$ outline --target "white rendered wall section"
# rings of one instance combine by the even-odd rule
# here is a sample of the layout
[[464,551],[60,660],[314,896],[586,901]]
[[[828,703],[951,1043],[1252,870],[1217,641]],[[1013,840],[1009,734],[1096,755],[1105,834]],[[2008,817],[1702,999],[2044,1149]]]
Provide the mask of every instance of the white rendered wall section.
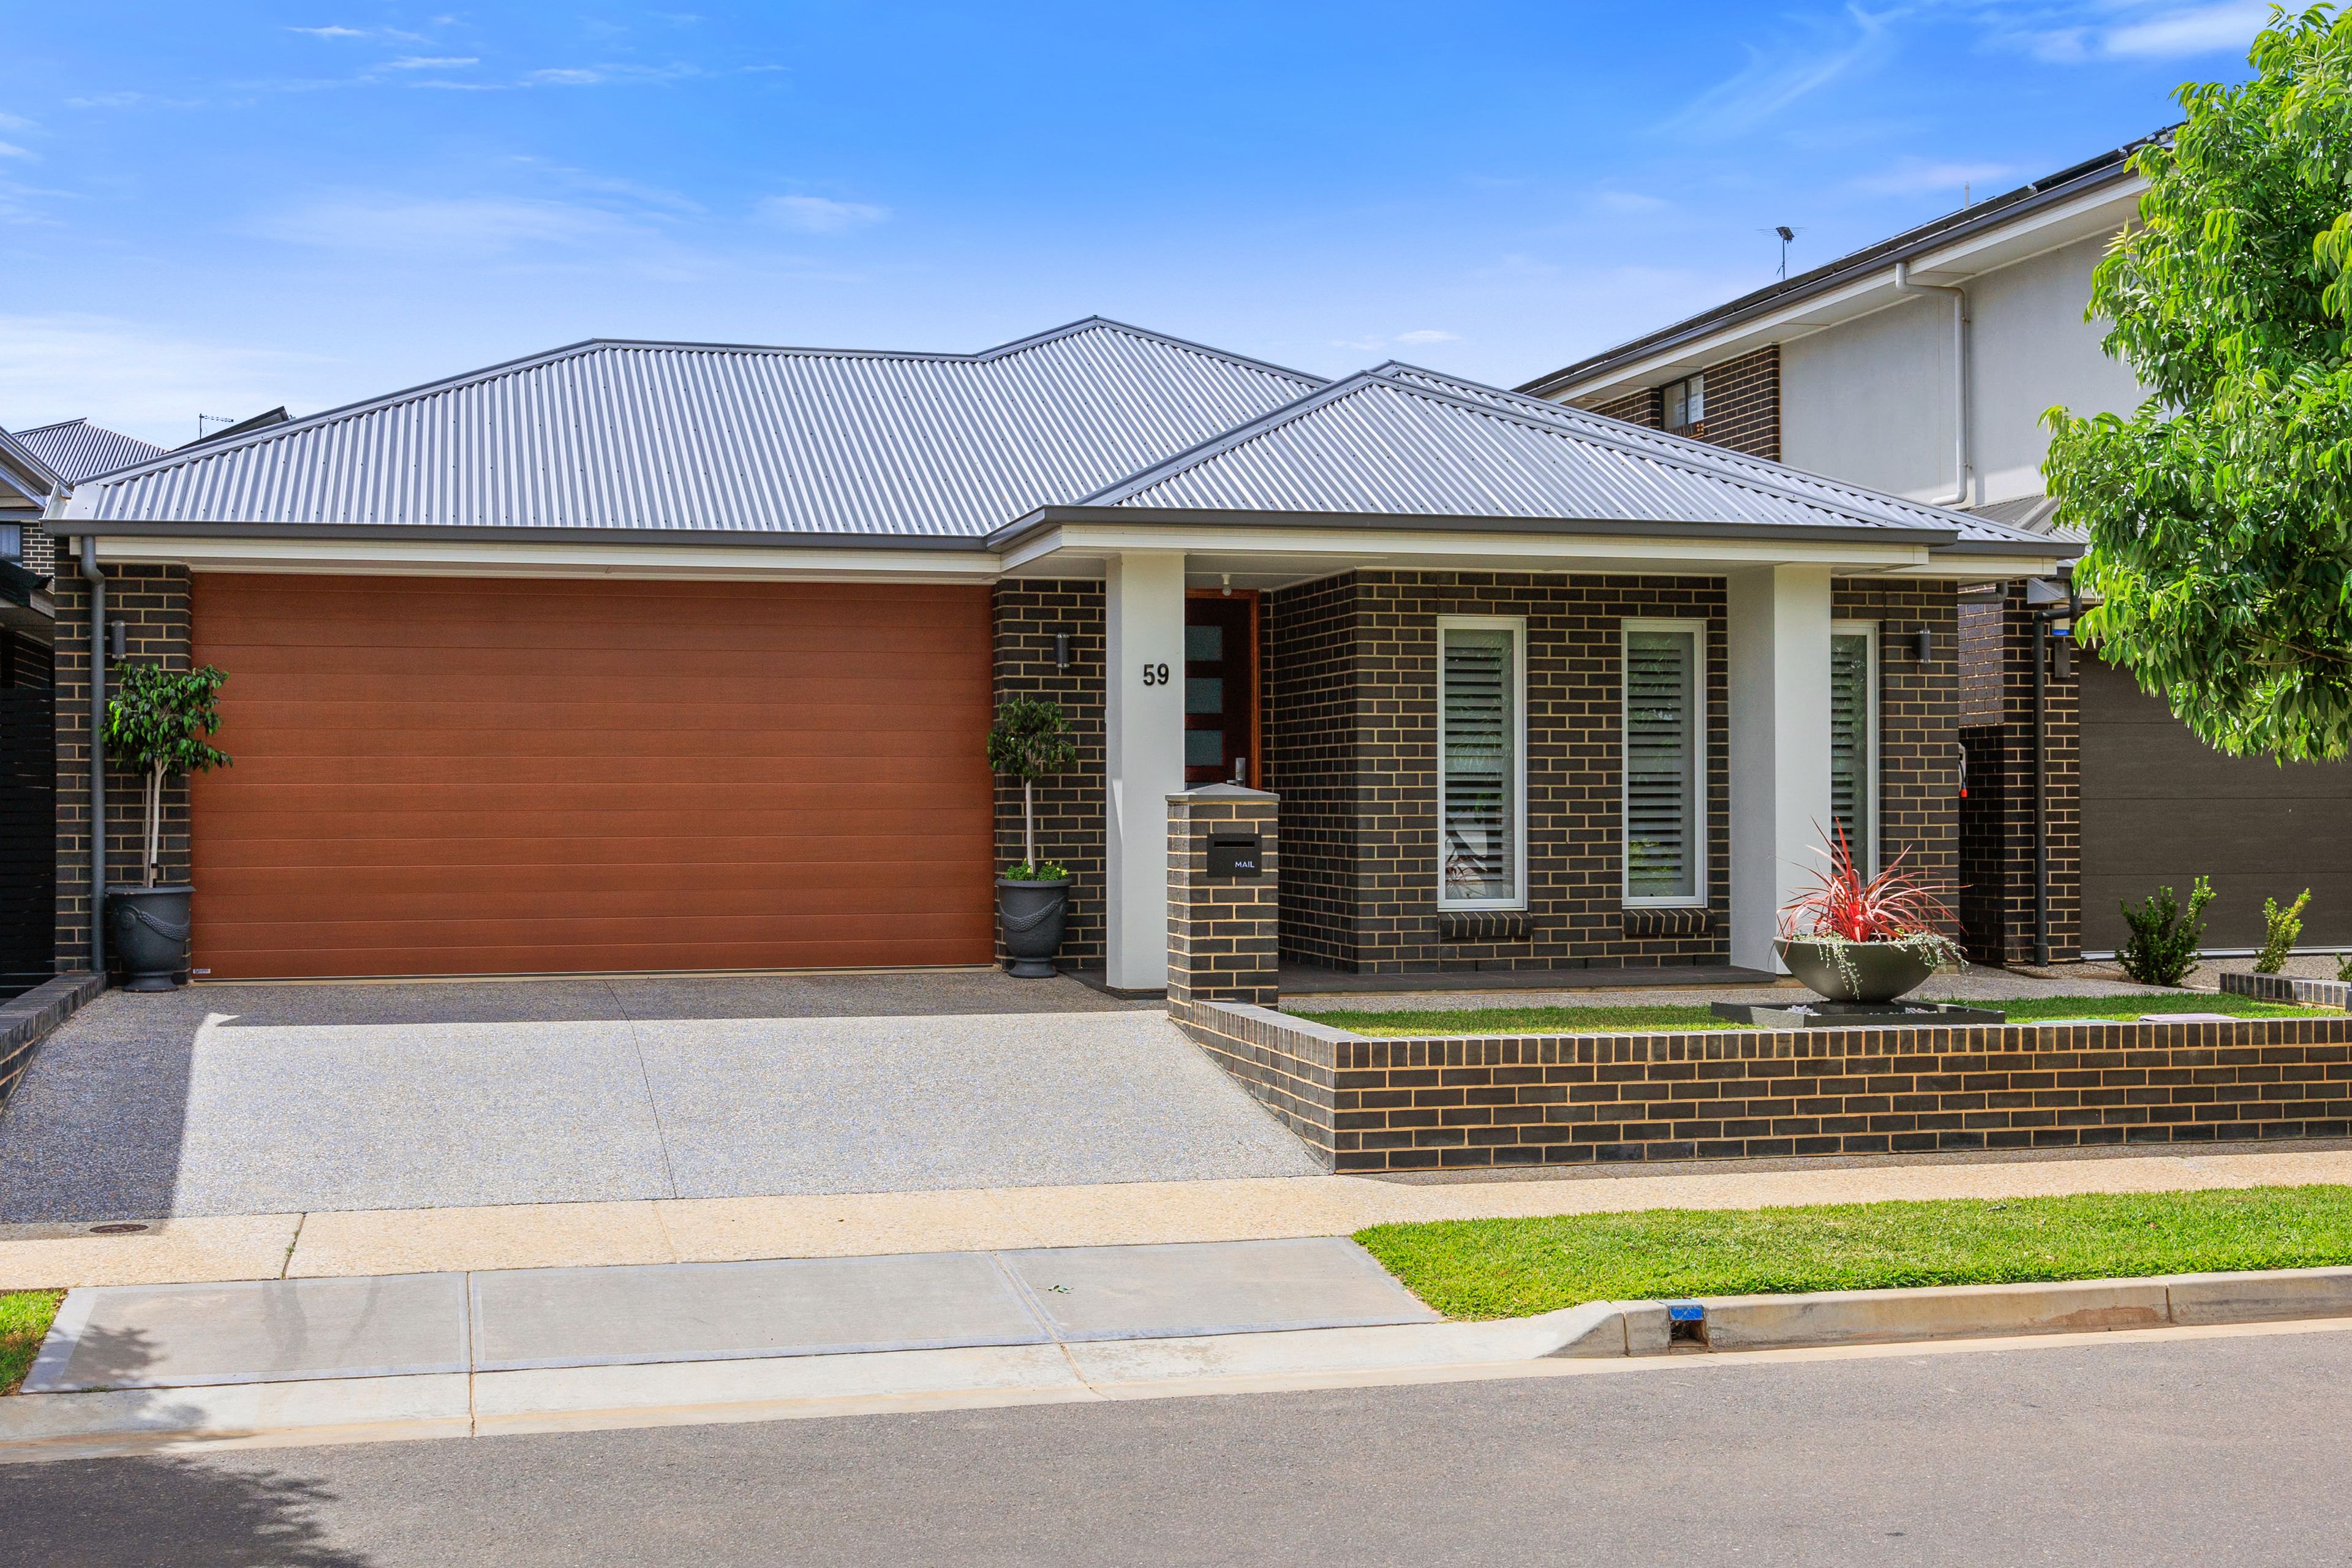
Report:
[[1823,860],[1814,852],[1831,816],[1831,578],[1828,567],[1790,566],[1741,570],[1727,577],[1729,742],[1730,959],[1735,965],[1769,972],[1784,971],[1772,949],[1780,911]]
[[[1902,304],[1788,342],[1781,349],[1782,460],[1797,468],[1914,499],[1947,498],[1954,486],[1951,303],[1947,296]],[[2084,321],[2092,271],[2107,241],[2095,237],[1964,280],[1970,304],[1970,505],[2043,493],[2040,467],[2048,448],[2040,416],[2053,404],[2078,413],[2130,412],[2144,397],[2133,375],[2101,349],[2105,323]]]
[[1107,563],[1107,983],[1116,990],[1153,991],[1166,985],[1168,902],[1167,796],[1183,791],[1185,557],[1176,552],[1136,552],[1111,556]]

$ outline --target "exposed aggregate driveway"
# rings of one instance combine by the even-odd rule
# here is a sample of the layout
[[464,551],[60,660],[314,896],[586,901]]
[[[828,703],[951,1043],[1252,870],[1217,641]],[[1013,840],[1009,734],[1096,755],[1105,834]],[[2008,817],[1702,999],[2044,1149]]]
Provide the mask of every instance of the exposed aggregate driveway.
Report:
[[169,995],[102,994],[47,1042],[0,1119],[0,1223],[681,1197],[929,1190],[1317,1173],[1306,1150],[1152,1008],[1118,1004],[1066,979],[1023,983],[991,972],[897,975],[192,987]]

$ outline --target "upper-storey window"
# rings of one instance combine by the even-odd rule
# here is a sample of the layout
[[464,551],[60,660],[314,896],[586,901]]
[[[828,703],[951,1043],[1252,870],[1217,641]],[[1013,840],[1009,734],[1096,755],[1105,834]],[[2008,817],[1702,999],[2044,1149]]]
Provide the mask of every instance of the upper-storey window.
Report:
[[21,524],[0,524],[0,560],[21,562],[23,554],[23,531]]
[[1704,374],[1694,374],[1663,388],[1663,426],[1668,432],[1696,436],[1703,426],[1706,416]]

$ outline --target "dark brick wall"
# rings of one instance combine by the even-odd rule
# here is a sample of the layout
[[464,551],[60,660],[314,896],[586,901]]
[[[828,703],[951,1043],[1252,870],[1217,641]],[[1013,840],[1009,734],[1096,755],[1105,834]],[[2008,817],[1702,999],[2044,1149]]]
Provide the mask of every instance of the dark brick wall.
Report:
[[[56,615],[54,652],[57,752],[57,963],[61,971],[88,967],[89,952],[89,584],[77,572],[58,575],[52,589]],[[109,568],[108,616],[128,626],[128,658],[134,662],[160,661],[169,668],[189,668],[192,581],[185,567],[119,564]],[[111,766],[108,772],[107,848],[110,881],[136,880],[144,854],[144,780]],[[162,858],[164,881],[185,881],[189,877],[187,784],[181,778],[165,789]]]
[[[1998,889],[2002,963],[2029,963],[2034,960],[2034,767],[2032,684],[2036,652],[2047,658],[2047,638],[2026,608],[2022,584],[2011,584],[2001,624],[2002,721],[1999,729]],[[2077,681],[2057,679],[2054,665],[2045,665],[2047,679],[2045,728],[2050,946],[2052,962],[2070,962],[2080,956],[2080,785]]]
[[[999,704],[1017,694],[1035,697],[1058,703],[1074,730],[1080,762],[1069,773],[1039,783],[1034,791],[1038,854],[1070,868],[1073,879],[1062,960],[1071,965],[1101,964],[1105,955],[1105,594],[1101,582],[1016,579],[998,583],[993,593],[993,695]],[[1022,792],[1017,783],[998,779],[995,814],[997,858],[1002,866],[1022,858]],[[1055,634],[1069,633],[1072,657],[1066,671],[1055,664]]]
[[[1836,619],[1878,622],[1880,732],[1879,799],[1882,868],[1903,855],[1905,868],[1937,889],[1956,912],[1947,933],[1958,936],[1957,893],[1959,878],[1959,781],[1961,760],[1958,725],[1958,603],[1953,584],[1933,582],[1910,583],[1880,579],[1840,579],[1832,584],[1832,614]],[[1923,664],[1916,656],[1915,636],[1923,626],[1931,633],[1930,658]]]
[[1685,1035],[1358,1039],[1265,1011],[1195,1004],[1178,1021],[1220,1061],[1248,1060],[1244,1087],[1265,1099],[1267,1084],[1286,1084],[1290,1115],[1313,1119],[1328,1102],[1330,1122],[1305,1134],[1343,1173],[1628,1161],[1878,1154],[1943,1150],[2057,1148],[2347,1135],[2352,1130],[2352,1018],[2245,1020],[2221,1025],[2021,1026],[1903,1030],[1730,1031]]
[[1355,959],[1358,802],[1379,786],[1355,741],[1361,684],[1356,660],[1357,582],[1351,574],[1266,595],[1262,606],[1265,787],[1279,795],[1286,851],[1281,892],[1281,943],[1284,955],[1323,966],[1349,968]]
[[47,578],[55,573],[57,561],[57,544],[55,540],[36,523],[28,522],[22,525],[21,535],[22,552],[20,561],[25,570]]
[[[1360,572],[1273,595],[1274,687],[1268,723],[1272,788],[1282,796],[1289,868],[1284,893],[1284,953],[1294,960],[1370,973],[1726,962],[1728,890],[1725,595],[1720,579]],[[1528,909],[1523,934],[1497,939],[1470,927],[1449,941],[1436,909],[1436,617],[1453,615],[1519,616],[1527,621]],[[1629,934],[1621,918],[1620,623],[1626,617],[1696,619],[1707,622],[1709,881],[1713,918],[1691,931],[1652,923],[1645,934]]]
[[[1748,455],[1778,462],[1780,455],[1780,368],[1778,345],[1769,345],[1704,370],[1706,417],[1699,426],[1679,433]],[[1652,387],[1633,393],[1594,408],[1604,416],[1655,428],[1664,426],[1662,389]]]

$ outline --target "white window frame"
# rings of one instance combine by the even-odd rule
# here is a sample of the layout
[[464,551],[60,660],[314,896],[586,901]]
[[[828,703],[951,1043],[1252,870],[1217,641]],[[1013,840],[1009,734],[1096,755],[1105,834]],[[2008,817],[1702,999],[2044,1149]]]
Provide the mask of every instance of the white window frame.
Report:
[[1865,876],[1874,876],[1882,868],[1884,859],[1881,832],[1881,623],[1876,621],[1841,621],[1832,622],[1832,636],[1862,636],[1865,644],[1865,742],[1867,760],[1864,781],[1864,824],[1870,853],[1861,869]]
[[[1434,810],[1438,853],[1437,882],[1438,908],[1442,910],[1522,910],[1528,906],[1527,781],[1528,764],[1527,741],[1526,623],[1524,617],[1444,616],[1436,617],[1436,797]],[[1501,900],[1464,900],[1448,896],[1444,874],[1445,795],[1444,763],[1445,664],[1444,647],[1446,631],[1456,630],[1507,631],[1512,635],[1513,697],[1510,723],[1514,744],[1512,806],[1514,814],[1514,897]]]
[[[1708,869],[1711,851],[1711,826],[1708,809],[1708,625],[1704,619],[1633,619],[1621,620],[1620,638],[1618,756],[1621,787],[1618,824],[1621,845],[1621,905],[1629,908],[1706,908],[1710,899]],[[1638,632],[1694,633],[1693,703],[1693,893],[1636,896],[1631,891],[1630,777],[1626,743],[1630,732],[1626,679],[1628,635]]]

